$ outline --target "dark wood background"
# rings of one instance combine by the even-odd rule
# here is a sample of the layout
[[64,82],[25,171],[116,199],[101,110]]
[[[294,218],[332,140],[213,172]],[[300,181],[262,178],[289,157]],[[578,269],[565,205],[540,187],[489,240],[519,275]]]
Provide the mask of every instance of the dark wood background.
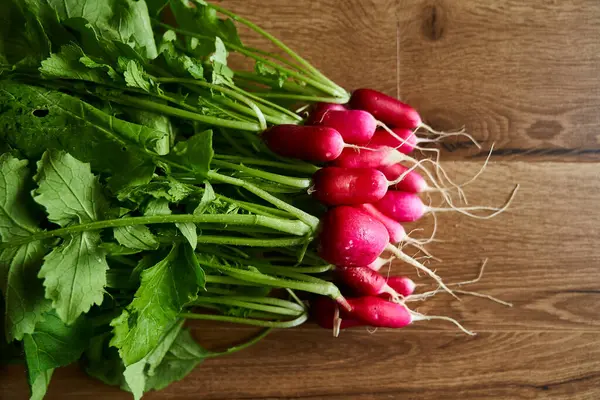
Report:
[[[254,20],[284,40],[333,79],[348,88],[373,87],[412,103],[436,129],[452,129],[463,125],[484,144],[484,153],[457,139],[443,144],[447,170],[464,179],[477,171],[490,144],[496,142],[495,156],[485,174],[467,190],[472,204],[501,204],[515,182],[522,186],[510,211],[492,220],[478,221],[454,214],[439,216],[439,238],[446,240],[429,248],[445,262],[431,265],[449,282],[468,279],[476,275],[481,259],[490,258],[485,277],[470,289],[485,292],[515,303],[512,309],[474,297],[458,302],[443,294],[419,306],[419,312],[454,316],[479,335],[469,338],[445,323],[419,323],[403,330],[348,330],[337,339],[312,324],[273,333],[257,346],[235,355],[207,361],[183,381],[144,398],[159,399],[600,399],[600,167],[600,2],[596,0],[325,0],[226,0],[222,4]],[[91,380],[73,366],[55,372],[47,399],[129,399],[129,395]],[[235,326],[195,325],[195,335],[205,344],[217,347],[250,335],[253,330]],[[19,366],[0,369],[0,399],[20,400],[28,397],[23,371]],[[398,265],[394,271],[412,273],[411,269]],[[430,226],[430,218],[420,224]]]

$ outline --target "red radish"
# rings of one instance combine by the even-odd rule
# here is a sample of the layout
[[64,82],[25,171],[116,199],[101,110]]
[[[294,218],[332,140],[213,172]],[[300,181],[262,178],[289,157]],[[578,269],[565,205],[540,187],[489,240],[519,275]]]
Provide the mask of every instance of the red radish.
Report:
[[377,121],[369,112],[358,110],[331,110],[324,113],[318,124],[333,128],[340,132],[346,143],[360,145],[368,143],[374,135],[378,125]]
[[378,168],[394,164],[403,161],[408,161],[416,163],[414,159],[397,151],[394,148],[385,146],[379,146],[375,148],[367,149],[345,148],[333,163],[334,166],[349,168]]
[[344,141],[339,132],[332,128],[319,126],[306,126],[290,125],[285,124],[273,126],[262,133],[262,137],[269,149],[282,156],[317,162],[326,162],[334,160],[341,154],[345,146]]
[[[320,296],[311,301],[311,313],[318,324],[320,326],[327,329],[332,329],[337,326],[335,322],[336,316],[336,307],[338,307],[337,303],[328,297],[324,296]],[[364,322],[354,318],[345,311],[343,310],[339,310],[341,322],[339,328],[343,329],[358,326],[364,325]]]
[[394,189],[414,193],[420,193],[437,190],[436,189],[430,188],[425,179],[414,170],[409,171],[409,168],[399,163],[380,167],[379,169],[386,177],[389,181],[397,181],[403,174],[407,173],[400,181],[393,186]]
[[413,280],[407,277],[403,276],[392,276],[387,278],[387,284],[392,288],[399,294],[405,297],[407,297],[413,294],[416,287],[416,285]]
[[[372,204],[365,203],[356,207],[381,222],[386,228],[390,237],[390,244],[408,243],[417,248],[430,257],[434,258],[422,245],[428,242],[428,240],[422,241],[410,238],[403,227],[400,223],[384,214],[380,211]],[[369,266],[373,271],[375,269]],[[434,229],[434,235],[436,230]]]
[[389,217],[384,214],[371,204],[367,203],[359,205],[355,207],[360,210],[374,218],[383,224],[386,228],[388,232],[389,236],[390,243],[395,244],[399,243],[407,239],[406,231],[400,223]]
[[[412,222],[417,220],[427,213],[434,212],[444,212],[455,211],[479,219],[488,219],[493,217],[506,210],[513,198],[519,186],[517,185],[508,201],[500,208],[479,206],[471,207],[457,207],[450,203],[448,208],[443,208],[431,207],[424,204],[417,194],[393,190],[389,190],[383,198],[373,205],[384,214],[398,222]],[[493,213],[485,216],[476,215],[469,212],[479,210],[493,211]]]
[[374,296],[364,296],[356,298],[349,298],[347,299],[352,307],[352,313],[355,317],[369,325],[376,327],[397,328],[401,328],[411,324],[413,318],[410,310],[403,304],[388,301],[382,298]]
[[422,119],[416,110],[408,105],[392,97],[380,92],[370,89],[357,89],[352,93],[350,104],[353,109],[365,110],[372,114],[376,118],[386,124],[395,127],[405,128],[414,130],[422,125]]
[[389,235],[384,225],[364,212],[349,206],[341,206],[330,209],[321,220],[321,227],[319,247],[319,253],[323,259],[330,263],[341,267],[364,266],[374,261],[383,251],[389,243]]
[[369,112],[379,121],[394,128],[403,128],[411,131],[415,131],[422,128],[431,133],[443,138],[450,136],[464,136],[471,140],[478,148],[482,148],[473,137],[462,130],[457,132],[446,133],[436,131],[432,128],[423,122],[421,117],[417,111],[411,106],[383,93],[370,89],[358,89],[351,94],[350,105],[353,109],[363,110]]
[[369,146],[386,146],[395,148],[404,154],[409,154],[417,147],[418,142],[428,142],[432,140],[418,138],[414,131],[406,128],[393,128],[392,130],[397,136],[397,137],[390,135],[386,130],[380,129],[377,130],[369,143]]
[[382,198],[387,191],[389,184],[385,176],[381,171],[371,168],[359,168],[353,169],[334,167],[325,167],[316,172],[313,176],[313,185],[310,190],[311,193],[317,200],[326,205],[332,206],[339,205],[350,205],[374,202]]
[[321,102],[314,105],[314,106],[309,116],[306,121],[306,125],[313,125],[318,124],[322,121],[324,113],[331,111],[343,111],[348,109],[345,105],[332,103],[325,103]]
[[369,325],[376,327],[395,328],[402,328],[416,321],[440,319],[452,322],[464,332],[470,335],[476,335],[472,332],[467,330],[454,319],[442,316],[428,316],[413,311],[407,308],[404,304],[388,301],[379,297],[371,296],[366,296],[357,298],[351,298],[347,300],[352,305],[352,315]]
[[362,211],[350,206],[341,206],[330,209],[321,220],[321,231],[319,237],[319,255],[326,261],[339,267],[368,266],[372,263],[386,250],[390,252],[397,258],[421,270],[431,277],[445,290],[449,293],[454,294],[435,273],[425,266],[401,251],[389,242],[389,235],[385,226],[380,222]]
[[387,294],[396,300],[401,296],[391,287],[387,283],[385,278],[378,273],[367,267],[350,267],[348,268],[338,268],[335,270],[336,276],[350,288],[354,292],[360,295],[375,295]]

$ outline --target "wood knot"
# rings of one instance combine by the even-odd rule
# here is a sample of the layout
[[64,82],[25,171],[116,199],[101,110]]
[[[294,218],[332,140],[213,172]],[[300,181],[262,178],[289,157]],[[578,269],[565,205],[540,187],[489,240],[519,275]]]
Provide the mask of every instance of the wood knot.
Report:
[[435,41],[439,40],[444,36],[447,19],[447,14],[444,8],[437,4],[431,4],[423,8],[423,23],[422,28],[424,36],[430,40]]
[[529,127],[526,131],[527,135],[535,139],[542,140],[549,139],[553,138],[561,133],[564,129],[562,125],[558,121],[552,120],[538,120]]

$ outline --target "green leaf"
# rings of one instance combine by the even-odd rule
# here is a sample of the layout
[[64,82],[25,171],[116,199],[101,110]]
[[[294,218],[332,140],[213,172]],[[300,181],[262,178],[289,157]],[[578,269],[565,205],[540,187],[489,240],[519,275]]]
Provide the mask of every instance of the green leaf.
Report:
[[166,154],[170,151],[170,147],[174,144],[176,135],[175,129],[168,116],[143,110],[131,109],[127,108],[125,111],[131,122],[165,133],[169,140],[168,141],[164,140],[165,149],[157,149],[157,154]]
[[163,359],[181,330],[184,321],[181,320],[165,331],[158,344],[146,357],[134,364],[128,366],[125,370],[124,375],[127,385],[134,395],[134,399],[137,400],[141,398],[145,390],[147,376],[153,376],[156,369]]
[[[100,246],[100,236],[98,232],[83,232],[68,237],[45,258],[39,274],[44,280],[47,298],[52,300],[52,304],[63,321],[69,324],[74,322],[81,313],[87,312],[93,304],[101,304],[106,283],[106,271],[108,267],[105,258],[105,252]],[[39,186],[34,192],[34,200],[46,208],[49,220],[63,226],[80,223],[88,223],[101,219],[108,208],[107,201],[103,195],[101,186],[97,178],[91,173],[89,164],[82,163],[63,151],[47,151],[38,163],[38,172],[35,178]]]
[[16,247],[8,248],[0,251],[0,286],[5,298],[5,330],[6,338],[9,342],[14,339],[21,340],[24,334],[32,333],[36,323],[43,318],[43,314],[51,308],[51,303],[45,297],[42,282],[37,276],[46,250],[39,241]]
[[197,284],[200,289],[204,290],[206,286],[206,280],[204,271],[200,265],[197,257],[195,253],[195,246],[191,247],[185,246],[184,251],[185,262],[187,262],[193,269],[195,273],[196,279]]
[[173,161],[187,167],[198,177],[206,177],[209,170],[211,161],[214,154],[212,147],[212,130],[208,130],[197,133],[186,141],[181,141],[177,143],[172,152],[168,157]]
[[[5,323],[6,337],[9,342],[15,339],[21,340],[24,334],[33,332],[35,325],[41,318],[43,313],[49,309],[50,304],[44,297],[42,284],[37,275],[45,250],[40,242],[34,242],[19,247],[7,248],[0,252],[0,288],[4,294],[5,300]],[[8,154],[2,154],[0,158],[0,237],[3,242],[25,237],[40,231],[27,207],[31,200],[28,194],[28,182],[31,178],[26,160],[19,160]]]
[[86,19],[98,34],[105,39],[119,42],[132,48],[149,59],[157,57],[157,52],[149,14],[145,1],[127,0],[42,0],[51,5],[56,11],[61,20],[80,18]]
[[110,84],[115,80],[119,79],[119,75],[110,65],[96,62],[87,56],[79,46],[74,44],[70,44],[62,47],[59,53],[52,54],[49,58],[45,59],[41,63],[40,71],[43,77],[50,79],[56,78],[81,80],[104,84]]
[[89,345],[85,351],[84,356],[84,363],[86,373],[108,385],[117,386],[125,386],[125,381],[123,375],[125,368],[116,348],[108,346],[111,334],[108,332],[92,337]]
[[78,359],[87,345],[90,328],[88,323],[82,318],[70,326],[65,324],[53,313],[45,314],[45,319],[37,324],[34,333],[25,335],[23,341],[28,373],[28,380],[32,389],[32,398],[42,398],[49,382],[53,369],[70,364]]
[[167,257],[141,274],[141,283],[133,301],[118,318],[114,319],[111,324],[114,328],[114,336],[111,341],[111,345],[119,348],[119,352],[126,366],[136,363],[152,351],[157,345],[165,327],[173,323],[184,306],[195,299],[198,289],[195,273],[192,267],[186,263],[178,246],[174,246]]
[[189,243],[192,249],[195,249],[197,245],[197,237],[196,224],[189,222],[187,223],[175,223],[176,226],[185,237]]
[[149,197],[157,199],[165,199],[169,202],[176,203],[180,202],[193,193],[194,193],[195,189],[189,185],[184,184],[174,178],[168,177],[156,177],[153,181],[146,184],[128,188],[117,193],[118,198],[122,201],[126,199],[139,204]]
[[30,387],[31,393],[30,400],[41,400],[45,397],[54,369],[48,369],[44,371],[37,374],[34,381],[30,383]]
[[204,214],[210,205],[212,203],[216,200],[216,196],[213,188],[211,184],[207,181],[204,182],[205,188],[202,197],[198,205],[193,212],[194,215],[199,215]]
[[190,334],[189,330],[185,329],[180,331],[177,337],[164,357],[161,362],[155,369],[153,374],[147,377],[145,390],[162,390],[172,383],[181,380],[193,370],[210,353],[197,344]]
[[102,192],[102,188],[98,180],[91,172],[89,164],[81,162],[63,151],[50,150],[44,153],[38,164],[38,172],[35,178],[39,186],[34,192],[33,200],[46,208],[49,220],[64,227],[74,223],[87,223],[101,219],[108,208],[108,203]]
[[87,312],[93,304],[102,304],[108,266],[105,257],[105,252],[100,246],[100,235],[96,232],[85,232],[68,237],[46,257],[38,276],[44,278],[44,285],[46,289],[46,297],[52,300],[52,304],[60,318],[68,324],[72,323],[83,313]]
[[123,256],[135,254],[139,253],[143,250],[134,249],[119,245],[120,244],[108,242],[103,242],[100,246],[108,255],[115,256]]
[[156,143],[165,140],[165,133],[118,119],[74,97],[56,91],[7,81],[0,81],[0,142],[6,142],[23,153],[28,159],[39,159],[46,150],[54,149],[67,151],[74,157],[81,161],[90,163],[95,171],[112,173],[111,186],[118,188],[123,186],[147,183],[152,178],[155,167],[151,157],[138,147],[150,150],[164,148]]
[[157,239],[145,225],[133,225],[131,226],[126,226],[114,228],[114,235],[119,244],[127,248],[141,250],[155,250],[159,247],[159,243]]
[[200,3],[197,1],[192,3],[180,0],[171,0],[170,4],[178,25],[183,29],[199,33],[213,38],[220,37],[226,42],[241,46],[243,45],[237,32],[237,29],[233,21],[229,19],[219,19],[216,10]]
[[164,62],[164,67],[172,74],[177,76],[188,77],[188,75],[196,79],[204,80],[204,70],[200,61],[178,51],[173,44],[177,38],[175,32],[171,31],[167,31],[163,36],[159,49],[159,53],[161,54],[161,58]]
[[144,215],[148,216],[157,215],[170,215],[171,211],[169,207],[169,200],[162,198],[156,198],[158,199],[153,199],[148,202],[145,207],[144,211]]
[[124,75],[125,81],[127,86],[136,88],[141,89],[147,92],[151,92],[154,85],[146,75],[143,68],[137,61],[133,60],[127,60]]

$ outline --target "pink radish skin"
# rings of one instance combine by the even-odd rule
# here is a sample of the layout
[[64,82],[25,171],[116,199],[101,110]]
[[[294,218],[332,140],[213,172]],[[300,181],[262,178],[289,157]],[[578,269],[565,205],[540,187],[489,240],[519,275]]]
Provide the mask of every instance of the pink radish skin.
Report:
[[360,110],[331,110],[325,112],[320,120],[319,125],[325,126],[336,129],[342,136],[345,142],[349,144],[360,145],[369,143],[376,131],[378,124],[377,120],[368,112]]
[[[338,304],[330,298],[324,296],[320,296],[311,302],[311,313],[318,325],[326,329],[334,329],[335,308]],[[340,309],[341,324],[339,328],[343,329],[358,326],[364,326],[363,322],[354,318],[345,311]]]
[[413,294],[415,290],[416,286],[415,282],[411,279],[407,277],[403,276],[392,276],[387,279],[387,284],[392,288],[399,294],[405,297],[407,297]]
[[417,147],[418,143],[431,141],[427,139],[419,139],[413,130],[404,128],[393,128],[392,131],[398,137],[395,137],[385,130],[381,129],[377,130],[369,143],[369,146],[385,146],[392,147],[404,154],[410,154]]
[[379,168],[395,164],[402,161],[406,161],[417,162],[412,158],[403,154],[391,147],[382,146],[380,147],[372,148],[372,150],[351,148],[345,148],[339,156],[333,163],[334,166],[349,168]]
[[410,106],[392,97],[380,92],[370,89],[358,89],[351,94],[350,105],[353,109],[363,110],[369,112],[378,120],[393,127],[414,130],[422,126],[423,122],[418,112]]
[[327,127],[319,126],[277,125],[266,130],[262,135],[262,137],[269,149],[282,156],[287,157],[316,162],[328,162],[336,159],[342,152],[345,146],[342,136],[335,129]]
[[321,231],[319,237],[319,255],[326,261],[339,267],[351,267],[368,265],[377,259],[389,243],[388,231],[384,225],[369,215],[353,207],[347,206],[341,206],[330,209],[321,220]]
[[[401,181],[392,186],[393,189],[413,193],[420,193],[432,191],[427,182],[420,174],[413,170],[407,173]],[[386,177],[390,181],[395,181],[403,174],[407,172],[410,168],[398,163],[379,167],[379,169]]]
[[317,103],[314,107],[306,121],[306,125],[314,125],[319,124],[322,120],[324,114],[330,111],[343,111],[348,110],[346,106],[341,104],[329,103]]
[[397,244],[403,241],[407,238],[406,232],[402,225],[398,222],[389,217],[384,214],[371,204],[365,203],[355,207],[368,214],[383,224],[386,228],[388,232],[391,244]]
[[383,198],[374,204],[375,207],[384,214],[398,222],[414,222],[430,211],[430,208],[423,203],[419,196],[414,193],[399,191],[389,190]]
[[384,174],[380,170],[369,168],[361,168],[353,169],[334,167],[325,167],[316,172],[313,176],[313,185],[311,189],[312,196],[320,202],[328,206],[345,205],[352,205],[364,203],[369,203],[377,201],[383,197],[387,191],[389,184]]
[[387,283],[385,278],[378,273],[367,267],[351,267],[349,268],[337,268],[335,272],[337,277],[349,287],[354,292],[359,295],[370,295],[375,296],[385,294],[387,294],[396,299],[399,298],[399,294],[391,287]]
[[412,314],[408,308],[402,304],[388,301],[382,298],[374,296],[363,296],[365,297],[351,298],[347,299],[352,307],[352,315],[356,318],[371,326],[377,327],[396,328],[401,328],[411,324],[413,320]]

